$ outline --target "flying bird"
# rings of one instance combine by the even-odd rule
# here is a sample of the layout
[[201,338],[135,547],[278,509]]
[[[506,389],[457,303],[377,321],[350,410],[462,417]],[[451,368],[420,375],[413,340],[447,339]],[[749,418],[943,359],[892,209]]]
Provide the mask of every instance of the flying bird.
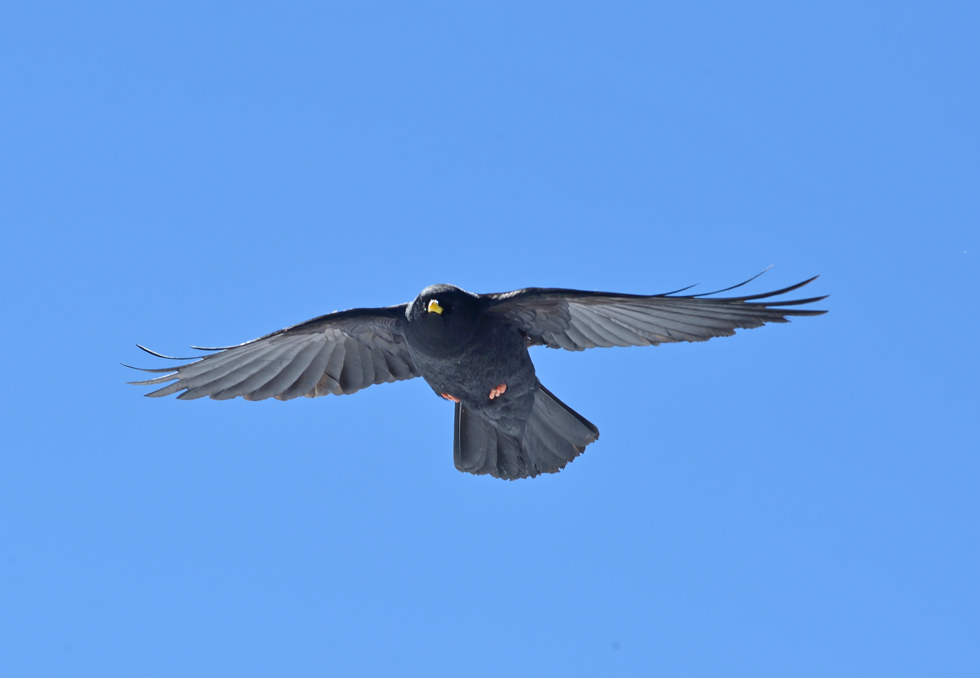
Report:
[[260,400],[350,394],[371,385],[422,377],[438,396],[454,403],[454,460],[457,470],[510,480],[560,471],[600,435],[596,426],[559,400],[539,382],[528,349],[534,345],[577,351],[597,347],[658,345],[662,343],[703,341],[772,322],[788,322],[788,317],[819,315],[826,311],[798,308],[826,297],[776,301],[771,298],[802,288],[816,278],[776,291],[748,296],[722,298],[711,296],[743,286],[752,280],[709,294],[679,295],[691,288],[648,296],[562,289],[528,288],[504,293],[474,294],[449,284],[429,285],[412,302],[381,308],[361,308],[327,314],[233,347],[193,348],[210,353],[194,358],[172,358],[138,346],[155,357],[194,361],[171,368],[143,370],[164,375],[130,384],[148,385],[170,384],[145,395],[156,398],[180,392],[178,399],[202,398]]

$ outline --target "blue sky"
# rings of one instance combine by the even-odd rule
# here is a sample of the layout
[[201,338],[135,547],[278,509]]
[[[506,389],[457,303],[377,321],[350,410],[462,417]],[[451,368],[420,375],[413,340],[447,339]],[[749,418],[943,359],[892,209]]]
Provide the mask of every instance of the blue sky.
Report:
[[[0,466],[0,673],[13,676],[518,675],[541,676],[974,676],[980,673],[980,481],[977,354],[980,211],[980,11],[973,3],[494,3],[10,3],[0,8],[0,262],[6,364]],[[698,282],[705,291],[738,282],[774,265],[749,291],[762,293],[821,273],[810,289],[831,313],[704,343],[572,353],[535,349],[541,382],[601,428],[602,438],[559,475],[511,483],[459,474],[452,463],[452,408],[418,380],[370,388],[351,397],[260,403],[145,399],[120,361],[157,367],[134,343],[183,356],[187,345],[231,345],[332,310],[406,302],[428,284],[448,281],[479,293],[542,285],[654,294]]]

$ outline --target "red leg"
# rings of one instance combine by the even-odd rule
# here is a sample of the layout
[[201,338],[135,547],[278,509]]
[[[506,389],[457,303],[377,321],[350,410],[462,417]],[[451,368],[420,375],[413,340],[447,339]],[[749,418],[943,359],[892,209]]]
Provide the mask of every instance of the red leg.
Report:
[[491,390],[489,396],[491,400],[502,395],[506,392],[507,386],[505,383],[501,383],[501,384]]
[[460,402],[459,398],[458,398],[447,393],[441,393],[440,396],[447,400],[457,403]]

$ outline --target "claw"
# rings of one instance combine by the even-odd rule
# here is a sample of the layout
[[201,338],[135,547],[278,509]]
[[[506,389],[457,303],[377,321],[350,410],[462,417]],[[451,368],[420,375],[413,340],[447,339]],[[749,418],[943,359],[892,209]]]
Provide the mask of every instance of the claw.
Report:
[[507,386],[505,383],[501,383],[501,384],[491,390],[489,396],[491,400],[502,395],[506,392]]
[[453,402],[458,403],[460,402],[459,398],[458,398],[447,393],[438,394],[445,399]]

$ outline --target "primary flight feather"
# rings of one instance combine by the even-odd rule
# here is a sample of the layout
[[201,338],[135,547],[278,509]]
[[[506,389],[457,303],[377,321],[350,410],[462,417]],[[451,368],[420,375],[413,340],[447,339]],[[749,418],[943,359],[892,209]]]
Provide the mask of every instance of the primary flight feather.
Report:
[[[143,370],[164,375],[131,384],[164,386],[146,395],[157,398],[180,392],[178,399],[200,398],[261,400],[348,394],[372,385],[422,376],[440,397],[455,402],[454,461],[458,470],[513,480],[559,471],[600,436],[597,428],[545,389],[538,380],[527,347],[539,345],[576,351],[596,347],[657,345],[670,342],[701,341],[774,322],[788,322],[788,316],[820,315],[826,311],[797,308],[826,297],[776,301],[771,298],[796,290],[815,278],[770,293],[726,298],[671,293],[646,296],[560,289],[530,288],[505,293],[478,295],[447,284],[428,286],[410,303],[381,308],[348,310],[325,315],[236,346],[205,350],[212,353],[173,368]],[[173,359],[141,347],[157,357]]]

